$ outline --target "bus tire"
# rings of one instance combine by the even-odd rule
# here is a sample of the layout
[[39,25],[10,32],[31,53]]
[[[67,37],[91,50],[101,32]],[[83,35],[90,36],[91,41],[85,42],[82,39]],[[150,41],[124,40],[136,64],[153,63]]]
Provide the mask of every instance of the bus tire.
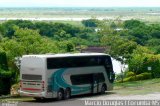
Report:
[[64,96],[64,93],[62,89],[59,89],[57,93],[57,100],[62,100]]
[[34,97],[34,99],[38,102],[42,102],[43,100],[43,99],[38,97]]
[[101,88],[101,92],[99,93],[104,94],[105,94],[106,89],[107,91],[107,87],[104,83]]
[[66,88],[65,92],[64,93],[64,99],[69,99],[71,96],[71,92],[70,88]]

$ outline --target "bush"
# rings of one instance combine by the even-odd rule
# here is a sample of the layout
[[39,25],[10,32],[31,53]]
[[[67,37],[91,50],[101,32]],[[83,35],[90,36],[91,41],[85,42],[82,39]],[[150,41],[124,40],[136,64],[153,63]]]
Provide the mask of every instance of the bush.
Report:
[[13,81],[14,79],[13,73],[14,75],[13,71],[0,69],[0,94],[4,94],[5,95],[10,93],[10,88],[12,83],[12,79]]
[[136,81],[135,76],[131,76],[131,77],[124,78],[124,82],[132,81]]
[[86,20],[82,20],[82,24],[86,26],[87,27],[97,27],[97,26],[99,22],[99,20],[95,19],[90,19]]
[[116,81],[120,81],[122,78],[122,74],[120,73],[121,74],[116,74],[115,79]]
[[136,75],[136,80],[142,80],[151,79],[152,78],[152,74],[150,73],[144,72],[146,73],[142,73],[138,75]]
[[20,96],[19,92],[18,91],[20,87],[20,84],[18,83],[13,85],[12,84],[10,91],[11,96]]
[[152,72],[153,78],[159,78],[160,76],[160,55],[151,54],[147,53],[143,53],[144,52],[147,51],[147,49],[145,50],[146,49],[144,48],[138,48],[140,49],[144,49],[144,50],[142,52],[141,50],[142,53],[135,53],[137,52],[141,51],[140,50],[137,49],[137,50],[130,60],[129,65],[129,70],[132,71],[138,75],[139,74],[148,72],[150,72],[145,70],[148,70],[148,67],[151,67],[151,72],[150,70],[151,74]]
[[127,77],[126,79],[125,77],[123,81],[126,82],[131,81],[131,78],[133,77]]
[[131,77],[135,75],[134,72],[129,71],[127,72],[126,73],[126,77]]
[[6,53],[1,51],[0,49],[0,69],[8,70],[8,66],[7,61]]
[[135,76],[131,76],[124,78],[124,82],[133,81],[137,81],[142,80],[151,79],[152,78],[152,74],[147,72],[143,73],[142,73]]

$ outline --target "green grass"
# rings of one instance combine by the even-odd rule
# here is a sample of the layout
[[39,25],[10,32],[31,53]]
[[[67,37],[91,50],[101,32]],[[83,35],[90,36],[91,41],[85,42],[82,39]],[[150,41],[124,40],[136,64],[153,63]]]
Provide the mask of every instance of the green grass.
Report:
[[35,100],[31,97],[8,97],[10,98],[6,98],[0,99],[0,103],[3,102],[12,101],[21,102],[24,101],[22,102],[26,101],[30,101]]
[[82,25],[81,21],[68,20],[59,20],[55,21],[51,21],[54,23],[58,22],[61,23],[74,25],[78,27],[83,27],[83,23]]
[[125,95],[130,95],[145,94],[157,92],[160,92],[160,78],[156,78],[158,79],[154,79],[139,81],[128,82],[120,83],[115,83],[114,90],[114,92],[118,93],[116,94]]
[[[84,26],[81,21],[67,20],[52,20],[50,21],[43,21],[41,22],[52,23],[61,23],[73,25],[79,27],[84,27]],[[36,22],[40,22],[38,21],[32,21],[36,23]],[[0,21],[0,23],[4,23],[2,22]]]
[[127,8],[121,8],[105,9],[100,10],[95,8],[89,9],[86,11],[86,9],[75,10],[74,8],[69,10],[63,9],[47,9],[43,8],[39,9],[34,8],[30,9],[22,8],[17,9],[11,8],[13,9],[0,9],[0,18],[58,18],[56,19],[61,18],[67,17],[70,18],[97,18],[101,17],[106,18],[108,17],[114,20],[121,19],[137,19],[145,22],[154,23],[160,22],[159,17],[159,15],[149,14],[147,13],[158,13],[159,9],[160,8],[155,9],[153,8],[139,9],[133,8],[135,9]]

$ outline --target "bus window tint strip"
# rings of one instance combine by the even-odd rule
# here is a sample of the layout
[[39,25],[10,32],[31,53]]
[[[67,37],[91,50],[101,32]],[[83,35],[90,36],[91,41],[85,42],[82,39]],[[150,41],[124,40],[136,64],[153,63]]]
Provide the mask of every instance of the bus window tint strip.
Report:
[[106,56],[83,56],[81,57],[69,57],[53,58],[47,58],[47,69],[56,69],[61,68],[76,67],[80,67],[95,66],[100,66],[104,65],[102,66],[106,65],[108,67],[112,67],[111,61],[110,57]]
[[25,80],[42,80],[42,76],[40,75],[32,75],[26,74],[22,74],[22,79]]

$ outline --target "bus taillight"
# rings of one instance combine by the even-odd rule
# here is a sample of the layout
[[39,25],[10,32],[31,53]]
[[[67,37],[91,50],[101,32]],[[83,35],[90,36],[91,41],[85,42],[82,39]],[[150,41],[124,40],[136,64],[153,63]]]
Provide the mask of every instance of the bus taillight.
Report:
[[45,82],[43,80],[42,82],[42,86],[43,92],[45,87]]
[[22,88],[22,81],[20,79],[20,88]]

